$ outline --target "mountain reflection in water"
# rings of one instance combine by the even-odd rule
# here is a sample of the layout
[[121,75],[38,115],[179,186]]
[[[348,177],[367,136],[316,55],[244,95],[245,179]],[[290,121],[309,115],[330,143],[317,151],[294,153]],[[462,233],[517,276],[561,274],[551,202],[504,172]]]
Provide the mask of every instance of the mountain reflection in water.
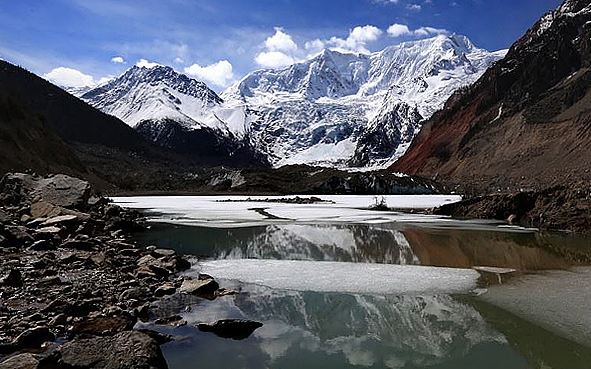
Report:
[[366,225],[353,224],[339,225],[322,224],[314,225],[298,224],[272,225],[230,229],[176,226],[154,224],[150,230],[137,236],[141,242],[175,249],[180,253],[215,259],[241,259],[245,258],[264,259],[332,261],[461,267],[469,267],[480,265],[515,268],[522,270],[554,269],[567,267],[568,263],[553,250],[572,246],[573,238],[555,236],[548,237],[532,232],[521,232],[463,229],[452,229],[396,228],[396,224]]
[[[159,317],[181,314],[190,324],[181,328],[154,327],[178,337],[175,341],[162,347],[171,368],[191,368],[197,365],[212,368],[346,368],[361,367],[386,368],[587,368],[591,358],[587,348],[559,337],[506,312],[493,307],[471,296],[454,296],[443,294],[368,295],[364,294],[287,291],[222,279],[222,287],[240,290],[239,294],[206,301],[195,297],[177,294],[163,299],[153,313]],[[227,229],[153,224],[151,229],[137,236],[140,242],[174,249],[183,254],[191,254],[210,259],[271,259],[442,266],[467,268],[478,265],[516,268],[522,270],[560,269],[570,266],[556,251],[566,248],[576,249],[577,238],[528,232],[518,232],[500,229],[424,228],[393,223],[377,224],[309,224],[291,223]],[[193,324],[227,318],[248,319],[265,323],[244,341],[227,340],[196,330]]]
[[[381,296],[352,294],[281,291],[259,286],[238,284],[241,293],[230,298],[194,304],[190,313],[183,314],[190,324],[230,317],[252,319],[265,323],[250,338],[242,342],[240,355],[211,358],[216,363],[212,367],[236,367],[241,359],[258,364],[250,367],[295,367],[307,358],[316,357],[316,363],[311,363],[312,367],[321,367],[323,363],[328,363],[326,367],[345,367],[354,366],[391,368],[436,366],[463,360],[475,350],[487,353],[487,360],[502,352],[501,359],[512,367],[527,368],[524,360],[509,347],[503,335],[493,330],[474,308],[447,295],[426,296],[420,295]],[[194,330],[186,332],[190,337],[183,342],[165,346],[165,353],[172,358],[171,368],[189,368],[183,363],[192,362],[197,358],[206,359],[213,352],[223,352],[235,346],[234,342],[214,338]],[[162,303],[168,314],[175,312],[174,305],[180,311],[187,302],[177,303],[173,297]],[[474,363],[486,364],[486,360],[479,356]]]

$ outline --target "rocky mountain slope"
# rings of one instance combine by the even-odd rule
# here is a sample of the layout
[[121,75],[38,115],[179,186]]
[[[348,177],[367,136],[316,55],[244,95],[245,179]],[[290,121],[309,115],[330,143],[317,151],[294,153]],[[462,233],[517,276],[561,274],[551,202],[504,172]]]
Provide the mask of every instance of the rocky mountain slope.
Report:
[[302,163],[333,166],[383,166],[402,155],[424,120],[432,115],[456,89],[476,81],[492,63],[503,56],[505,51],[492,53],[475,47],[466,37],[458,35],[440,36],[434,38],[399,44],[368,55],[325,50],[308,60],[279,70],[261,70],[251,73],[222,94],[226,106],[242,111],[243,122],[234,127],[246,127],[246,134],[257,150],[265,154],[274,166]]
[[30,170],[40,174],[63,173],[79,176],[91,181],[101,190],[111,189],[115,186],[121,189],[134,190],[141,188],[166,189],[183,179],[187,172],[196,173],[207,165],[224,163],[214,151],[210,156],[197,157],[175,153],[152,144],[118,118],[101,112],[56,86],[22,68],[0,60],[0,176],[9,171],[20,170]]
[[189,155],[208,165],[251,166],[264,166],[268,165],[264,157],[256,154],[249,144],[231,131],[234,122],[233,115],[237,112],[222,107],[223,100],[204,83],[176,72],[170,67],[156,65],[152,67],[132,67],[121,76],[80,95],[80,98],[101,111],[119,118],[132,127],[145,138],[157,145],[185,155]]
[[556,184],[567,184],[579,181],[588,182],[591,178],[591,66],[591,6],[588,0],[567,0],[557,9],[544,15],[527,33],[512,46],[505,58],[495,64],[472,86],[455,93],[446,103],[444,109],[437,113],[426,123],[406,154],[391,167],[391,171],[429,176],[481,191],[488,190],[539,188]]

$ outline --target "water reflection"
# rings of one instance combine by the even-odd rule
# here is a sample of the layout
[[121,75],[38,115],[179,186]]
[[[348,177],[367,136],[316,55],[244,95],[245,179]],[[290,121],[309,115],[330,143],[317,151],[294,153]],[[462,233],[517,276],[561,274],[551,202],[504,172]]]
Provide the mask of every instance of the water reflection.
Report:
[[557,236],[548,237],[536,233],[458,229],[400,228],[396,223],[377,225],[360,225],[356,224],[338,225],[320,224],[314,225],[291,224],[262,226],[232,229],[154,225],[150,231],[137,235],[141,242],[175,249],[181,253],[216,259],[239,259],[243,258],[358,262],[461,267],[465,268],[480,265],[516,268],[522,270],[554,269],[567,267],[569,263],[557,251],[571,247],[573,238]]
[[[493,329],[471,305],[456,300],[448,295],[424,296],[403,295],[397,296],[384,296],[349,294],[331,294],[308,292],[280,291],[252,285],[242,285],[240,295],[196,305],[185,317],[190,323],[226,318],[244,318],[260,321],[265,324],[244,342],[240,356],[226,357],[222,359],[227,367],[239,367],[242,360],[255,365],[250,367],[295,367],[313,356],[312,367],[377,367],[381,368],[428,367],[443,367],[462,360],[470,360],[475,364],[486,366],[488,360],[496,356],[496,363],[505,362],[510,368],[528,368],[527,364],[508,344],[503,335]],[[191,340],[165,345],[165,354],[172,359],[171,368],[187,368],[186,362],[191,362],[202,354],[211,355],[213,350],[223,353],[235,343],[193,330]]]

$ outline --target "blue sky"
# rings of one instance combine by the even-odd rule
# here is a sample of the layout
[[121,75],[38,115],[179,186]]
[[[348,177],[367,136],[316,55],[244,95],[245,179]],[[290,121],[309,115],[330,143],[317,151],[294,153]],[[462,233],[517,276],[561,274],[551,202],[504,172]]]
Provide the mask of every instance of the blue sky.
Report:
[[316,0],[208,0],[23,0],[17,1],[3,0],[0,15],[0,58],[21,65],[38,74],[65,85],[95,84],[107,78],[118,75],[141,60],[143,65],[153,62],[172,66],[177,70],[202,80],[218,91],[244,76],[247,72],[265,67],[278,67],[306,58],[325,47],[362,52],[371,52],[404,41],[433,36],[440,33],[453,32],[466,35],[479,47],[494,50],[507,48],[527,30],[545,11],[558,7],[560,0]]

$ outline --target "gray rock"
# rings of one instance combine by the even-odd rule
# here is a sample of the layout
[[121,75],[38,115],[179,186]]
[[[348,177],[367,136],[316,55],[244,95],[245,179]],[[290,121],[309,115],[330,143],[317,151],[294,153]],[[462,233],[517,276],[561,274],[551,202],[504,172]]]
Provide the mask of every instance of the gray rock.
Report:
[[156,257],[170,257],[175,255],[176,254],[175,250],[169,249],[164,249],[160,248],[152,251],[151,254]]
[[107,316],[90,318],[86,318],[81,321],[75,323],[72,328],[71,334],[73,336],[84,333],[101,336],[108,335],[113,335],[117,333],[132,329],[136,322],[136,318],[123,312],[111,316]]
[[41,227],[45,227],[59,225],[63,224],[65,225],[72,224],[78,221],[78,217],[74,215],[60,215],[62,216],[58,216],[50,218],[40,225]]
[[23,348],[37,348],[41,346],[44,342],[53,342],[55,339],[55,335],[46,327],[36,327],[27,330],[22,333],[15,339],[13,343],[16,347]]
[[32,204],[30,212],[32,217],[36,219],[43,218],[49,218],[53,217],[58,216],[62,213],[63,208],[41,201]]
[[0,182],[1,201],[13,205],[20,205],[28,203],[34,203],[40,201],[61,207],[70,208],[80,208],[86,205],[90,194],[90,186],[89,182],[65,175],[61,174],[54,175],[43,178],[21,173],[9,173],[4,176]]
[[184,280],[179,290],[182,293],[200,296],[204,296],[213,295],[218,288],[219,288],[219,284],[215,280],[211,279],[201,279],[196,280]]
[[160,286],[155,290],[154,295],[157,297],[162,297],[166,295],[171,295],[175,293],[176,291],[176,287],[171,283],[164,283],[164,284]]
[[57,174],[44,179],[38,180],[32,192],[32,197],[39,196],[44,201],[54,205],[69,208],[78,208],[86,205],[90,195],[90,186],[89,182],[65,175],[61,174]]
[[228,320],[220,320],[213,323],[200,323],[197,327],[200,331],[207,332],[211,332],[222,338],[229,338],[237,340],[241,340],[248,337],[257,329],[263,326],[263,324],[259,322],[244,320],[226,319]]
[[146,290],[139,287],[132,287],[122,292],[120,296],[119,297],[119,301],[123,302],[131,299],[135,299],[137,300],[147,295],[147,291]]
[[23,284],[23,280],[22,275],[20,271],[16,269],[12,269],[9,273],[6,278],[3,279],[2,284],[6,286],[15,287],[21,287]]
[[1,209],[0,210],[0,223],[7,223],[11,221],[11,216],[5,211]]
[[13,239],[18,246],[34,242],[34,238],[30,235],[28,231],[29,231],[27,227],[21,226],[7,226],[5,228],[9,239]]
[[48,226],[50,227],[44,227],[36,230],[37,233],[43,236],[50,236],[57,235],[61,236],[65,235],[66,231],[61,228],[53,226]]
[[69,240],[61,244],[61,247],[79,250],[91,251],[95,249],[95,247],[93,243],[88,241],[74,240]]
[[67,322],[67,315],[62,313],[61,313],[52,318],[49,324],[52,327],[61,325],[65,325]]
[[29,250],[36,251],[45,251],[54,250],[57,248],[56,247],[52,241],[48,240],[41,240],[34,242],[29,248]]
[[136,331],[126,331],[111,337],[99,337],[87,339],[76,339],[60,347],[52,354],[40,361],[40,366],[63,368],[78,368],[125,369],[129,368],[140,369],[163,369],[168,367],[156,340],[147,334]]
[[0,363],[0,369],[37,369],[39,362],[33,354],[29,353],[24,353],[12,357]]

